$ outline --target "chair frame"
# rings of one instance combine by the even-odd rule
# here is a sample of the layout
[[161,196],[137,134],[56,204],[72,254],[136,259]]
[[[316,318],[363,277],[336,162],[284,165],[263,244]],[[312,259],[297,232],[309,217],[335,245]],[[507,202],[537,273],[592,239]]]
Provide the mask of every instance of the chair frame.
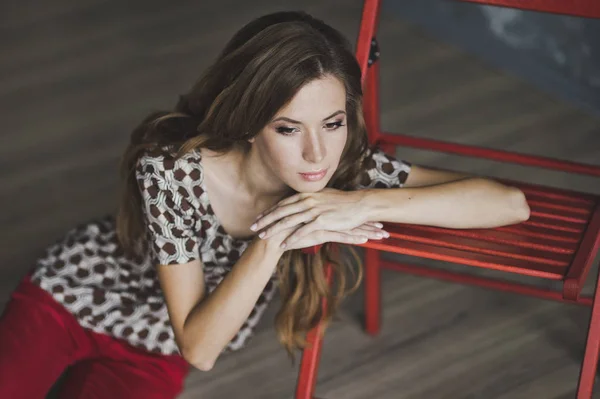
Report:
[[[401,253],[424,258],[441,260],[457,263],[452,257],[423,251],[403,250],[386,245],[385,241],[359,245],[365,248],[365,330],[371,335],[378,334],[380,327],[380,272],[383,267],[415,275],[531,296],[592,307],[585,352],[577,388],[577,399],[591,398],[600,348],[600,273],[597,278],[594,296],[581,296],[581,290],[600,246],[600,204],[597,197],[590,195],[595,201],[587,227],[582,237],[576,254],[564,278],[562,291],[550,291],[533,286],[413,265],[380,260],[380,252]],[[409,136],[382,132],[379,120],[379,50],[376,36],[381,0],[365,0],[357,43],[356,56],[361,69],[364,92],[364,113],[370,143],[376,143],[386,152],[394,153],[396,146],[409,147],[543,168],[600,177],[600,166],[591,165],[543,157]],[[583,17],[600,18],[600,3],[593,0],[572,0],[568,2],[561,0],[463,0],[461,1]],[[323,325],[319,325],[307,334],[307,345],[303,352],[295,394],[295,399],[314,399],[314,394],[322,345]],[[491,268],[485,265],[460,262],[467,265]],[[327,278],[331,280],[331,270],[326,268]]]

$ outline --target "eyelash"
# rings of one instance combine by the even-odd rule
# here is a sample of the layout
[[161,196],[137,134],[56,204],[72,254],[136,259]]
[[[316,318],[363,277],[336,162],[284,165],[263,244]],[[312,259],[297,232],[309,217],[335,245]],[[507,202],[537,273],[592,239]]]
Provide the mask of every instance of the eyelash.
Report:
[[[278,127],[275,129],[277,133],[285,135],[290,135],[294,134],[294,131],[298,129],[290,127],[289,127]],[[341,122],[343,121],[335,121],[337,122],[333,122],[325,124],[327,130],[332,131],[336,130],[341,127],[346,125]]]

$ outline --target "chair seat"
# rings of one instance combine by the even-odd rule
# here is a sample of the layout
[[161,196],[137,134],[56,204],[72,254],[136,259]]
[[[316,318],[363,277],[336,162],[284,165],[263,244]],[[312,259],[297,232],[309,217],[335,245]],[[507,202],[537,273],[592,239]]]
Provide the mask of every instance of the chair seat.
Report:
[[598,196],[553,188],[515,182],[509,182],[514,186],[519,187],[526,195],[531,211],[530,219],[523,223],[491,229],[454,229],[404,224],[385,224],[384,229],[390,233],[390,238],[379,241],[371,241],[359,246],[397,253],[450,262],[470,266],[480,267],[548,279],[583,281],[591,263],[587,259],[595,253],[600,227],[600,209]]

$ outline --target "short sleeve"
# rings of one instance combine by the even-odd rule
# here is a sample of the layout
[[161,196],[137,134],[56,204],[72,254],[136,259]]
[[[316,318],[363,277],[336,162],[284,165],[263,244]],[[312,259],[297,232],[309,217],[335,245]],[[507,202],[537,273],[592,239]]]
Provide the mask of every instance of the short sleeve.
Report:
[[175,160],[166,160],[161,156],[142,156],[138,162],[136,174],[142,200],[142,205],[146,226],[149,233],[150,242],[156,261],[160,264],[167,265],[187,263],[199,258],[199,240],[195,231],[196,222],[193,210],[189,203],[178,189],[177,184],[174,180],[174,170]]
[[367,159],[366,166],[360,179],[358,189],[377,188],[399,188],[403,186],[407,179],[411,169],[411,165],[409,162],[398,160],[378,149],[372,151]]

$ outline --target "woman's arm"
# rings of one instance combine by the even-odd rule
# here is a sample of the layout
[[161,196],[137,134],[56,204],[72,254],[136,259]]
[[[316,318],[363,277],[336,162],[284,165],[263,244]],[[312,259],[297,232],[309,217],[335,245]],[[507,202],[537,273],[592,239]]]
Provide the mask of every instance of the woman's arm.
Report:
[[[210,294],[206,296],[202,262],[195,260],[184,264],[160,265],[158,269],[159,280],[164,294],[176,341],[184,358],[196,368],[206,371],[211,369],[224,348],[233,338],[247,319],[273,273],[284,250],[281,246],[282,241],[299,226],[295,225],[266,240],[256,239],[250,244],[236,264]],[[350,244],[362,243],[370,238],[374,239],[382,237],[375,237],[381,230],[375,226],[365,225],[352,232],[324,231],[317,231],[301,240],[294,246],[286,249],[304,248],[328,242],[337,242]]]
[[530,210],[522,191],[488,179],[473,177],[459,173],[436,170],[407,164],[396,160],[380,152],[374,156],[375,161],[368,173],[368,183],[356,191],[341,191],[328,188],[316,193],[297,194],[280,202],[261,216],[257,223],[257,229],[265,229],[265,238],[278,233],[289,224],[301,222],[306,224],[284,242],[293,245],[297,240],[317,229],[351,229],[360,223],[389,222],[426,225],[450,228],[487,228],[518,223],[529,219]]
[[[199,159],[192,156],[173,159],[162,155],[158,156],[144,155],[138,162],[136,176],[143,202],[142,207],[145,224],[150,236],[150,244],[158,270],[158,276],[165,299],[177,344],[181,353],[189,363],[202,370],[210,370],[218,356],[237,333],[250,314],[272,275],[280,256],[278,246],[259,241],[250,244],[233,268],[213,289],[205,284],[202,262],[196,258],[202,249],[201,236],[202,223],[194,205],[202,191],[203,169]],[[266,250],[272,247],[278,251]],[[182,175],[189,179],[183,180]]]
[[184,358],[196,368],[206,371],[211,369],[221,352],[236,334],[247,319],[273,273],[281,255],[278,249],[271,250],[267,241],[256,240],[251,243],[233,268],[211,294],[206,296],[202,263],[198,259],[182,265],[161,265],[158,269],[158,275],[166,301],[176,341]]
[[402,186],[406,188],[410,188],[423,187],[447,183],[473,177],[468,175],[460,173],[442,170],[432,169],[416,165],[412,165],[406,180]]
[[436,226],[450,228],[487,228],[518,223],[528,219],[530,212],[524,195],[521,190],[503,185],[494,181],[480,178],[463,178],[452,182],[410,188],[372,189],[363,190],[363,208],[369,221],[393,222]]
[[286,244],[291,245],[316,229],[350,229],[362,223],[387,222],[428,225],[451,228],[486,228],[518,223],[528,219],[530,211],[524,195],[519,189],[506,186],[494,181],[453,172],[441,171],[412,165],[389,156],[378,150],[371,156],[356,191],[343,191],[327,188],[315,193],[300,193],[281,201],[262,215],[256,223],[257,229],[265,229],[264,239],[278,233],[290,223],[302,222],[306,224],[285,240]]

